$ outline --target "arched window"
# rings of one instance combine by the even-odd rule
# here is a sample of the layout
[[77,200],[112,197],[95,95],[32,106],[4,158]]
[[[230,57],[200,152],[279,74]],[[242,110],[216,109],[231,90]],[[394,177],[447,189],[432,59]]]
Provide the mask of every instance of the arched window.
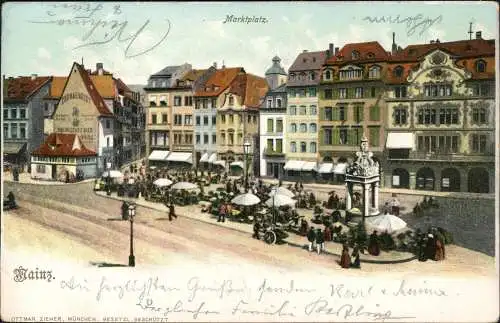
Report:
[[299,115],[306,115],[306,106],[302,105],[301,107],[300,105],[299,111]]
[[304,133],[307,132],[307,125],[305,123],[301,123],[300,126],[300,132]]
[[325,78],[326,80],[330,80],[331,78],[331,73],[328,69],[325,73]]
[[401,66],[396,66],[393,71],[394,76],[398,77],[402,77],[403,73],[403,67]]
[[369,78],[379,78],[380,76],[380,68],[377,66],[372,66],[369,70]]
[[310,145],[310,153],[316,153],[316,144],[315,142],[311,142]]
[[233,96],[230,96],[229,99],[229,105],[232,106],[234,105],[234,100]]
[[301,152],[303,153],[307,152],[307,147],[306,142],[301,142],[300,144]]
[[293,122],[290,126],[290,132],[295,133],[297,130],[297,125],[294,123]]
[[290,151],[293,153],[297,152],[296,142],[291,142],[290,147]]
[[486,71],[486,62],[483,60],[480,60],[476,61],[476,72],[477,72],[481,73]]
[[310,108],[310,115],[317,115],[317,107],[315,105],[311,105]]
[[316,133],[317,131],[317,127],[316,123],[311,123],[309,126],[310,132],[312,133]]

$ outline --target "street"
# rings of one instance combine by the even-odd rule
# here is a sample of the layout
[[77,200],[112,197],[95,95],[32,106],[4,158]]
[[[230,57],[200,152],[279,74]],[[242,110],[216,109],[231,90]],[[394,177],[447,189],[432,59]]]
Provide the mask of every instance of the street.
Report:
[[[92,191],[92,183],[83,183],[71,185],[46,186],[11,183],[6,182],[3,187],[6,192],[13,191],[20,206],[17,210],[4,213],[4,241],[6,249],[10,251],[20,250],[35,253],[49,253],[62,259],[70,259],[85,265],[100,264],[106,266],[126,266],[129,253],[129,240],[130,226],[129,222],[119,220],[121,202],[98,196]],[[145,208],[138,206],[134,230],[134,248],[136,259],[136,266],[157,265],[182,265],[191,264],[200,265],[235,264],[262,266],[270,266],[277,269],[313,272],[330,274],[340,270],[336,257],[309,253],[301,248],[284,245],[268,245],[241,232],[183,217],[182,208],[178,208],[179,219],[169,222],[166,213]],[[486,255],[453,245],[446,248],[446,260],[442,262],[428,261],[424,263],[416,261],[392,265],[385,265],[362,263],[362,271],[344,270],[341,274],[362,275],[366,272],[375,272],[408,275],[432,274],[441,275],[472,275],[487,276],[495,274],[494,258]]]

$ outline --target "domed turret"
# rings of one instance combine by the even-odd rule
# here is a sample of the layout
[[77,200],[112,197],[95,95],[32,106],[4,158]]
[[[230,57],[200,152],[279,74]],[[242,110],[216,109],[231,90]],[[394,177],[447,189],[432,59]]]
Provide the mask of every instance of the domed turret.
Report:
[[280,65],[281,59],[277,56],[276,56],[272,58],[273,65],[265,72],[265,76],[269,86],[272,90],[279,86],[286,82],[287,74],[284,68]]

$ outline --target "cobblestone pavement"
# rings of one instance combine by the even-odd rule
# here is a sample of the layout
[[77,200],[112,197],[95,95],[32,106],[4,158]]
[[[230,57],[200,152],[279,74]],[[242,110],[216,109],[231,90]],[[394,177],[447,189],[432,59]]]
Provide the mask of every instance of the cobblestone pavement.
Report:
[[[62,254],[66,257],[98,262],[113,262],[124,263],[128,255],[129,224],[125,221],[115,221],[119,216],[121,202],[94,195],[91,182],[68,186],[42,186],[12,183],[5,183],[5,191],[12,190],[16,195],[22,208],[4,214],[5,246],[10,250],[18,248],[27,248]],[[151,264],[178,264],[187,261],[195,261],[201,264],[234,263],[249,263],[276,267],[284,269],[312,270],[330,273],[340,269],[336,263],[338,257],[319,255],[285,245],[277,245],[271,246],[251,238],[249,234],[215,225],[211,225],[183,217],[171,222],[165,220],[166,216],[165,212],[138,207],[136,223],[134,227],[138,265]],[[413,261],[394,265],[364,264],[361,272],[345,271],[349,274],[359,275],[365,272],[374,272],[413,275],[427,274],[460,275],[495,275],[494,258],[456,246],[448,246],[446,261],[440,262],[429,261],[424,263]],[[52,238],[70,241],[55,246]],[[66,246],[71,246],[70,252]]]

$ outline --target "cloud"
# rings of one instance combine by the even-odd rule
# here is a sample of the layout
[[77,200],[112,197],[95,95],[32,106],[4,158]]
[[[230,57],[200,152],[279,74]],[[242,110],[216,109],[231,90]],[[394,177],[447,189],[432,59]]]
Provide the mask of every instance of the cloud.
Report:
[[39,49],[38,47],[37,56],[41,59],[50,60],[52,56],[50,52],[45,48],[44,47],[40,47]]

